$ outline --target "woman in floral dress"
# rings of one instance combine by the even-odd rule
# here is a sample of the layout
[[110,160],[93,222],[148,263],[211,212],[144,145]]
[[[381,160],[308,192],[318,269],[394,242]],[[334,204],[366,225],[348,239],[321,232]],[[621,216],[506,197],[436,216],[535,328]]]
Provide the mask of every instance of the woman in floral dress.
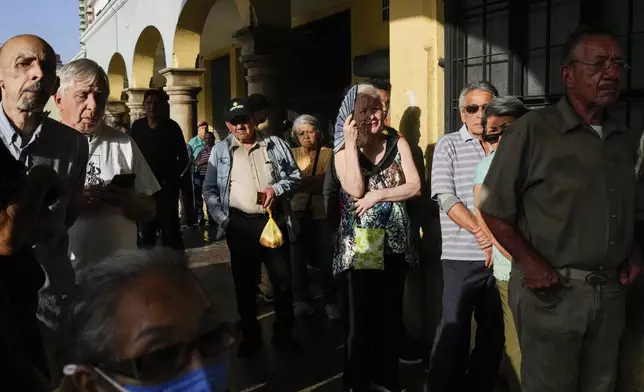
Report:
[[345,387],[356,392],[373,390],[399,392],[403,390],[398,381],[397,369],[403,329],[402,314],[404,285],[407,268],[416,264],[417,260],[413,245],[414,241],[405,201],[420,194],[420,180],[408,143],[394,132],[384,131],[383,114],[378,94],[372,86],[360,85],[351,89],[345,98],[338,121],[342,126],[341,136],[336,129],[335,147],[335,169],[342,187],[340,192],[341,218],[334,258],[334,271],[345,300],[347,353],[344,376]]

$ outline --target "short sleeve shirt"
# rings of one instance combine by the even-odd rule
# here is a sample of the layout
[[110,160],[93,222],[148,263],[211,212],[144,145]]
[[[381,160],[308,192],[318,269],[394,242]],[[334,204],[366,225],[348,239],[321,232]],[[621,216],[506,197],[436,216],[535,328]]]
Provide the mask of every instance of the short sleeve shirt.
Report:
[[[108,126],[103,126],[89,143],[89,160],[86,173],[86,186],[93,186],[104,187],[118,174],[135,174],[134,193],[140,196],[149,196],[160,190],[159,184],[136,144],[128,135]],[[70,237],[69,253],[73,264],[77,269],[80,264],[90,263],[111,255],[117,251],[137,249],[137,229],[136,222],[127,219],[121,210],[115,207],[105,207],[104,209],[87,215],[81,215],[69,231]]]
[[[476,165],[486,156],[480,141],[469,133],[464,125],[458,132],[447,134],[440,138],[434,151],[432,166],[431,183],[432,199],[441,194],[447,194],[455,196],[463,203],[465,207],[473,211],[474,205],[472,184]],[[442,242],[442,253],[441,258],[445,260],[480,261],[485,260],[485,255],[478,247],[473,234],[458,225],[449,218],[446,211],[442,211],[440,215]]]
[[575,268],[589,271],[615,268],[625,261],[630,252],[633,237],[634,223],[635,178],[634,173],[636,143],[630,131],[608,117],[602,122],[602,137],[579,117],[564,96],[556,105],[530,112],[511,124],[504,134],[484,182],[488,191],[479,208],[488,214],[515,225],[535,250],[556,268]]

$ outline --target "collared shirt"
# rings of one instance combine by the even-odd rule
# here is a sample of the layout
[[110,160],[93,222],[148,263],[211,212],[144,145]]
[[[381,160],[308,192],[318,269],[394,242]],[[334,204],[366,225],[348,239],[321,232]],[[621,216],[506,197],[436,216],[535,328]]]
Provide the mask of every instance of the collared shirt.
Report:
[[270,186],[275,183],[272,172],[272,168],[270,160],[268,156],[266,142],[260,132],[256,132],[257,138],[256,143],[248,150],[234,137],[230,148],[233,159],[230,180],[230,207],[235,208],[249,214],[256,214],[265,213],[264,207],[257,204],[257,193]]
[[[210,156],[206,176],[203,183],[203,191],[204,199],[213,218],[219,225],[229,218],[231,174],[232,165],[234,161],[231,149],[234,139],[231,133],[227,138],[214,147]],[[273,176],[278,181],[271,186],[275,191],[278,204],[286,218],[290,241],[295,240],[299,230],[298,222],[292,218],[289,198],[297,188],[301,181],[300,172],[294,160],[289,146],[280,138],[271,135],[265,136],[267,154],[271,163]]]
[[[431,190],[432,198],[436,199],[439,195],[450,195],[456,198],[472,211],[474,210],[473,191],[473,179],[476,165],[486,155],[481,142],[470,134],[464,124],[458,132],[447,134],[440,138],[436,146],[433,157],[431,180]],[[447,216],[448,210],[443,210],[440,216],[442,239],[442,259],[447,260],[480,261],[485,259],[484,253],[479,249],[473,234],[458,225]]]
[[624,262],[630,252],[633,237],[635,184],[634,171],[636,142],[629,130],[608,118],[602,123],[603,138],[577,115],[565,97],[557,104],[531,112],[514,122],[504,134],[484,183],[489,192],[479,206],[482,211],[516,225],[529,243],[555,268],[569,267],[585,270],[612,269]]
[[68,293],[75,281],[75,275],[68,256],[68,230],[76,219],[80,208],[85,178],[85,170],[88,160],[88,143],[85,137],[75,130],[49,118],[45,117],[29,139],[25,141],[15,130],[9,121],[0,103],[0,134],[3,142],[14,157],[28,167],[39,165],[51,167],[58,173],[62,180],[64,193],[59,198],[55,204],[50,207],[55,224],[55,232],[49,241],[35,246],[34,250],[38,261],[42,266],[47,276],[44,289],[56,293]]

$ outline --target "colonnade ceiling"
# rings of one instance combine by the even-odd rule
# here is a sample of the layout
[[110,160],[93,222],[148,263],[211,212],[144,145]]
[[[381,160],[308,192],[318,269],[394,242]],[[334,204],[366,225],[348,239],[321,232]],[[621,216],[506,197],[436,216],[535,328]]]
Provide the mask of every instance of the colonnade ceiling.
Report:
[[[251,17],[264,25],[272,27],[290,28],[290,24],[309,18],[324,8],[335,7],[344,3],[348,4],[348,0],[328,0],[329,4],[322,6],[319,1],[303,0],[162,0],[131,0],[124,3],[108,18],[91,27],[83,40],[87,48],[87,57],[94,59],[109,70],[113,98],[117,97],[118,86],[128,85],[132,88],[147,88],[151,85],[163,85],[163,81],[154,79],[159,70],[167,65],[176,68],[193,68],[198,65],[198,55],[209,55],[233,45],[233,33],[250,24]],[[109,6],[102,11],[108,14]],[[159,61],[160,56],[164,56],[165,61]]]

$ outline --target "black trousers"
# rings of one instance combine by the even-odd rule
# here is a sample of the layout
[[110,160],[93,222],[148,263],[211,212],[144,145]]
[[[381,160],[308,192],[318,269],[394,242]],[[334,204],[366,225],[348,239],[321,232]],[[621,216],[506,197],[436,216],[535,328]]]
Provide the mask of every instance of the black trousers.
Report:
[[195,205],[195,193],[193,181],[193,173],[190,171],[180,178],[180,195],[182,208],[181,215],[184,224],[191,226],[197,223],[197,217]]
[[[426,390],[433,392],[459,392],[463,391],[492,392],[500,365],[504,350],[504,326],[502,306],[492,271],[485,266],[483,261],[469,261],[443,260],[443,278],[444,282],[442,319],[435,340],[431,358]],[[475,346],[470,352],[472,313],[477,324]]]
[[320,269],[321,277],[321,284],[325,304],[336,304],[337,287],[332,272],[332,258],[333,246],[331,242],[331,233],[326,219],[312,220],[314,219],[301,218],[299,221],[301,230],[296,241],[292,243],[292,255],[291,259],[292,279],[294,298],[297,301],[312,302],[313,298],[310,288],[310,281],[308,271],[308,265],[316,267]]
[[37,300],[37,292],[29,293],[23,290],[18,296],[15,289],[0,285],[0,355],[3,359],[0,374],[8,385],[19,385],[15,390],[30,392],[42,392],[41,386],[36,376],[35,369],[39,370],[45,377],[49,376],[47,362],[38,323],[36,316]]
[[162,245],[168,247],[178,250],[184,250],[184,245],[180,229],[178,206],[179,192],[178,186],[166,185],[159,191],[153,195],[156,205],[156,215],[151,221],[141,224],[140,229],[142,237],[141,244],[144,247],[152,247],[156,245],[156,237],[157,229],[160,229],[162,233]]
[[241,328],[244,339],[260,339],[260,328],[257,318],[257,277],[260,271],[262,261],[266,266],[271,282],[274,288],[274,303],[276,318],[274,329],[274,334],[290,334],[294,324],[294,319],[290,281],[290,247],[288,241],[288,233],[285,221],[282,214],[272,214],[284,236],[284,245],[276,249],[267,248],[260,245],[259,239],[268,219],[268,214],[246,214],[232,208],[229,215],[230,219],[226,232],[226,240],[230,253],[232,270],[236,293],[238,310],[241,323]]
[[402,314],[404,289],[407,265],[403,254],[385,255],[385,270],[347,270],[337,276],[338,284],[342,298],[346,340],[346,354],[344,376],[343,376],[345,387],[350,388],[357,392],[370,391],[369,387],[370,381],[391,389],[398,387],[398,365],[403,329]]

